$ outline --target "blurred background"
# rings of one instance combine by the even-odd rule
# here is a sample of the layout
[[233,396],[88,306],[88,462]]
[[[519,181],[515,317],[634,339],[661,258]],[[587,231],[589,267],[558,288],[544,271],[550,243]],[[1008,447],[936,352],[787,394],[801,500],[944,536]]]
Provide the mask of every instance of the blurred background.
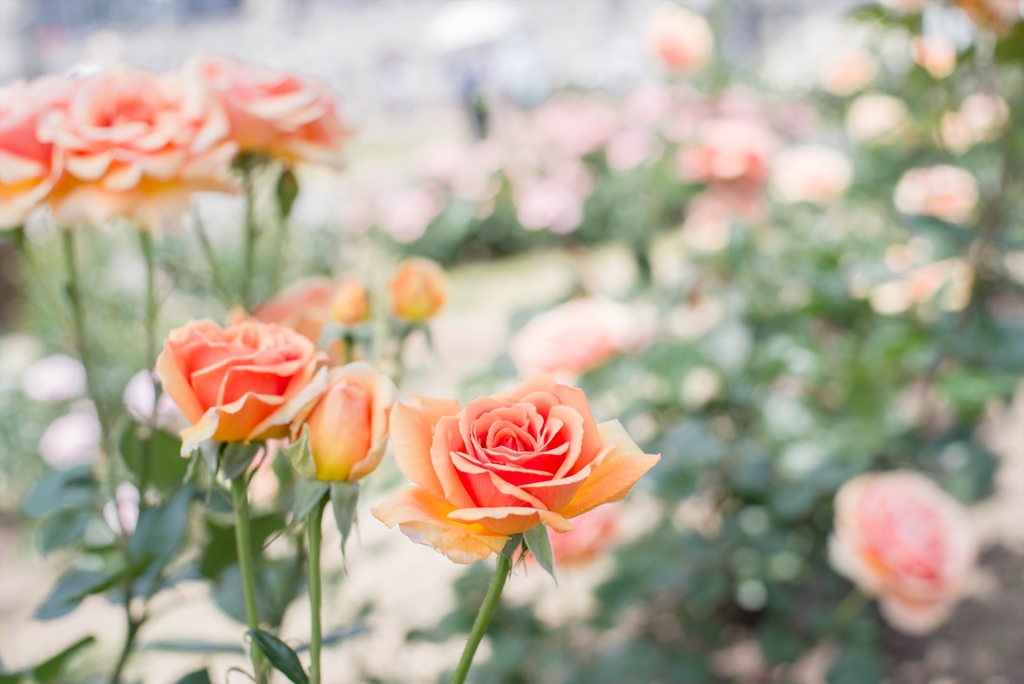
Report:
[[[197,55],[230,56],[316,78],[328,84],[352,133],[343,170],[297,165],[300,193],[287,221],[284,265],[269,242],[259,245],[259,299],[306,277],[357,274],[370,283],[382,330],[385,282],[400,257],[422,254],[443,263],[451,280],[450,299],[429,328],[400,348],[401,394],[469,398],[505,389],[532,372],[551,371],[584,387],[600,419],[620,419],[637,443],[664,460],[579,548],[564,549],[558,584],[531,565],[514,575],[470,680],[507,683],[790,682],[796,684],[1014,684],[1024,677],[1024,471],[1024,43],[1018,2],[806,0],[529,0],[0,0],[0,85],[53,73],[90,73],[124,64],[162,73]],[[101,682],[124,637],[123,612],[114,598],[97,593],[55,608],[53,590],[70,571],[97,570],[118,518],[101,506],[67,522],[68,510],[33,512],[31,492],[48,473],[97,461],[100,428],[78,363],[44,294],[63,285],[53,222],[37,214],[24,227],[49,282],[35,282],[13,243],[0,242],[0,662],[12,673],[92,634],[97,644],[74,654],[54,682]],[[326,536],[325,682],[434,682],[452,669],[489,579],[490,568],[458,566],[379,523],[367,511],[404,481],[389,460],[368,480],[345,566],[335,537]],[[932,634],[917,638],[894,631],[870,605],[836,633],[831,620],[851,588],[826,561],[835,489],[857,472],[902,468],[925,471],[967,507],[984,552],[954,617]],[[232,561],[216,554],[230,539],[206,510],[193,519],[167,588],[154,595],[128,681],[169,684],[202,666],[217,683],[243,661],[238,599],[230,594]],[[88,234],[82,263],[106,401],[131,417],[145,360],[137,335],[145,269],[129,230],[116,225]],[[192,318],[226,319],[229,307],[213,295],[194,228],[200,219],[227,272],[238,269],[241,198],[205,193],[181,232],[165,235],[158,246],[162,333]],[[268,541],[268,609],[284,640],[301,644],[309,627],[305,586],[286,563],[302,554],[285,533]],[[255,505],[271,530],[281,530],[291,501],[290,478],[277,471]],[[666,6],[687,8],[711,30],[686,28],[678,50],[658,35]],[[273,217],[273,178],[266,177],[257,206]],[[942,167],[967,171],[931,181],[908,171]],[[543,313],[582,297],[594,308],[556,311],[557,326]],[[940,58],[914,46],[922,35],[943,40]],[[579,351],[579,339],[601,339],[601,350]]]

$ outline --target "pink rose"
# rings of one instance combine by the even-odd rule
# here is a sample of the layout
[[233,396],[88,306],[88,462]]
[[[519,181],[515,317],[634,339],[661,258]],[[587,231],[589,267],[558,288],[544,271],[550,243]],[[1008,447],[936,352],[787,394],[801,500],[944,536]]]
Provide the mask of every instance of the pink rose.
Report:
[[979,199],[979,190],[975,178],[967,171],[958,167],[947,165],[938,166],[913,168],[904,173],[897,185],[894,194],[894,202],[898,210],[904,214],[933,216],[951,223],[965,223],[972,213]]
[[848,158],[838,151],[825,146],[815,145],[805,145],[788,148],[777,155],[773,167],[773,185],[780,201],[786,203],[809,202],[824,205],[836,200],[852,182],[853,168]]
[[53,111],[41,122],[38,135],[40,142],[51,143],[64,155],[64,177],[52,191],[51,199],[58,222],[71,225],[86,223],[101,225],[116,217],[126,218],[156,231],[178,220],[188,205],[190,194],[197,190],[227,190],[226,173],[238,146],[224,138],[228,131],[227,119],[199,83],[181,73],[158,77],[141,71],[115,70],[72,81],[66,108]]
[[770,161],[778,146],[776,137],[765,125],[753,120],[728,118],[713,121],[706,126],[696,146],[681,149],[677,158],[679,171],[684,179],[702,182],[740,182],[752,184],[761,184],[767,179]]
[[293,160],[340,166],[342,144],[350,134],[339,119],[333,97],[325,84],[268,67],[250,64],[227,58],[208,58],[194,62],[202,79],[221,102],[230,123],[230,138],[235,141],[243,152],[260,152]]
[[50,143],[39,140],[37,133],[40,122],[51,112],[60,110],[65,106],[70,85],[67,80],[53,76],[46,76],[30,82],[17,81],[0,89],[0,229],[12,228],[23,223],[28,214],[44,200],[62,173],[62,154]]
[[884,94],[872,93],[863,95],[853,101],[847,111],[845,122],[847,133],[854,141],[863,143],[876,142],[886,142],[903,127],[908,118],[908,108],[904,101],[896,97]]
[[878,598],[882,615],[896,630],[917,635],[932,631],[947,619],[953,607],[964,591],[967,580],[975,565],[977,550],[975,536],[962,506],[924,475],[909,471],[864,474],[849,481],[841,487],[835,498],[835,521],[829,547],[830,563],[836,571],[853,581],[862,591]]
[[525,183],[516,191],[517,218],[521,225],[528,230],[550,229],[553,233],[564,234],[569,233],[578,228],[583,219],[585,195],[581,195],[570,185],[559,178],[537,178],[531,182]]
[[964,118],[971,131],[975,141],[980,142],[994,139],[1009,120],[1010,111],[1009,106],[1005,99],[997,94],[975,93],[965,98],[960,108],[960,113]]
[[436,194],[425,188],[415,187],[393,192],[378,205],[377,225],[397,241],[403,243],[413,242],[423,236],[430,224],[442,211],[444,204]]
[[842,54],[829,63],[825,71],[823,79],[823,86],[826,91],[839,96],[848,96],[862,89],[877,76],[877,66],[875,60],[871,54],[864,50],[859,49]]
[[914,37],[911,42],[911,53],[915,62],[926,70],[935,79],[942,79],[948,76],[955,70],[957,59],[956,49],[953,43],[946,38],[934,35]]
[[575,95],[564,95],[550,101],[537,110],[533,123],[541,145],[550,146],[564,153],[574,156],[583,156],[600,148],[616,130],[618,119],[618,109],[610,104],[594,97]]
[[714,50],[714,36],[706,19],[701,15],[686,9],[674,3],[665,3],[658,7],[648,20],[645,32],[645,41],[650,50],[670,72],[678,74],[689,73],[700,69],[710,60]]
[[660,155],[661,147],[652,133],[639,128],[632,128],[618,132],[609,140],[605,150],[605,154],[608,165],[613,169],[623,171],[631,169],[655,158]]
[[600,365],[616,354],[640,349],[649,344],[654,335],[653,321],[645,320],[643,313],[608,299],[592,297],[569,301],[534,317],[516,334],[509,344],[509,353],[516,367],[524,374],[554,373],[562,376],[579,374]]

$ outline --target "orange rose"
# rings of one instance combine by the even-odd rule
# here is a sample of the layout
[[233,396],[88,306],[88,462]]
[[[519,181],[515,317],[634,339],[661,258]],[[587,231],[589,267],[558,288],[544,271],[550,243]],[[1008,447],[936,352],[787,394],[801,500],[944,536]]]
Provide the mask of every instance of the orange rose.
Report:
[[303,78],[268,67],[248,64],[227,58],[205,58],[195,62],[202,79],[220,100],[230,121],[231,137],[244,152],[260,152],[295,160],[341,166],[341,145],[350,134],[338,118],[335,102],[327,86],[319,81]]
[[169,222],[176,222],[187,207],[191,193],[197,190],[225,190],[231,187],[226,181],[228,168],[238,146],[224,138],[229,130],[227,120],[200,84],[181,72],[159,77],[140,71],[116,70],[72,81],[67,107],[53,112],[40,123],[38,139],[60,149],[64,157],[64,177],[52,191],[51,199],[58,222],[71,225],[85,223],[101,225],[116,217],[127,218],[156,231]]
[[327,386],[326,356],[316,351],[313,343],[288,328],[255,322],[241,322],[225,329],[208,320],[192,322],[170,333],[156,364],[165,391],[175,402],[194,426],[182,431],[182,455],[190,455],[201,442],[210,439],[224,442],[261,440],[286,436],[291,422],[300,411],[319,397]]
[[933,630],[946,619],[963,591],[978,555],[975,536],[962,506],[924,475],[908,471],[861,475],[847,482],[837,493],[835,501],[835,526],[829,548],[830,562],[837,571],[853,581],[865,593],[878,597],[882,614],[895,629],[911,634],[923,634]]
[[315,344],[319,342],[322,329],[329,316],[331,301],[334,291],[334,282],[326,277],[311,277],[297,281],[261,304],[254,310],[253,317],[261,322],[279,324],[294,330]]
[[36,137],[40,122],[50,113],[58,111],[65,106],[70,85],[66,79],[47,75],[31,82],[17,81],[0,89],[0,230],[22,224],[29,213],[44,200],[61,175],[63,164],[60,150]]
[[617,421],[597,425],[583,391],[556,383],[552,376],[538,376],[508,393],[477,399],[463,408],[457,401],[415,398],[410,405],[396,404],[390,423],[396,465],[416,485],[400,491],[371,512],[389,527],[397,526],[415,542],[429,545],[457,563],[469,563],[501,551],[509,535],[521,533],[543,523],[562,533],[573,528],[567,520],[603,504],[623,499],[640,477],[658,462],[660,456],[641,453]]
[[838,96],[848,96],[862,89],[877,76],[877,65],[873,56],[865,50],[857,49],[840,55],[827,65],[823,77],[823,86],[826,91]]
[[429,259],[416,257],[405,260],[393,275],[389,284],[392,312],[395,317],[415,322],[423,321],[435,315],[445,302],[447,297],[448,285],[447,275],[439,264]]
[[330,315],[336,321],[345,325],[352,325],[364,321],[369,317],[370,309],[369,293],[364,283],[359,278],[351,277],[343,281],[333,293],[330,305]]
[[706,64],[712,56],[714,48],[714,35],[708,22],[703,16],[673,3],[667,3],[660,6],[649,18],[646,29],[646,42],[650,49],[666,68],[674,73],[687,73],[698,70]]
[[328,481],[355,481],[374,471],[383,456],[386,448],[390,415],[398,393],[392,381],[365,362],[356,362],[330,371],[328,389],[316,404],[307,418],[298,420],[292,430],[296,434],[304,423],[309,426],[309,443],[316,470],[316,479]]

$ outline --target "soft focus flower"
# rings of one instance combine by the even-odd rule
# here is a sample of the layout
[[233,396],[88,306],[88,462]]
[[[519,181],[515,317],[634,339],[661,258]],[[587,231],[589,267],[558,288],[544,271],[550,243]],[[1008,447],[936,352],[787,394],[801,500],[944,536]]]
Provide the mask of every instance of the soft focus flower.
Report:
[[640,165],[656,157],[660,152],[660,146],[654,135],[644,129],[635,128],[623,130],[617,133],[609,140],[605,150],[606,159],[610,168],[617,170],[628,170]]
[[658,462],[660,456],[643,454],[616,420],[597,426],[583,391],[557,384],[551,376],[539,376],[524,383],[511,392],[480,398],[463,407],[457,401],[415,398],[410,405],[396,404],[391,418],[391,436],[397,467],[416,485],[399,491],[371,512],[389,527],[397,526],[415,542],[429,545],[457,563],[473,563],[501,550],[510,536],[543,523],[562,533],[573,528],[568,520],[602,504],[623,499],[641,476]]
[[688,204],[685,218],[682,228],[683,240],[688,247],[701,252],[715,252],[724,248],[729,244],[732,219],[742,219],[749,222],[756,222],[764,218],[764,206],[759,196],[753,192],[722,186],[714,186],[698,194]]
[[122,396],[123,401],[133,419],[144,425],[153,425],[171,432],[179,432],[189,426],[188,421],[169,395],[162,394],[157,398],[152,371],[142,370],[135,374],[126,386]]
[[516,191],[517,221],[528,230],[550,229],[553,233],[562,234],[570,233],[578,228],[583,219],[585,195],[559,177],[537,178],[530,182],[521,184]]
[[997,94],[975,93],[965,98],[960,108],[960,113],[966,121],[976,141],[980,142],[994,139],[1009,120],[1010,111],[1009,106],[1005,99]]
[[253,312],[253,317],[260,322],[279,324],[292,329],[315,344],[319,342],[322,329],[330,314],[330,308],[335,289],[334,282],[327,277],[310,277],[297,281],[261,304]]
[[877,65],[873,56],[865,50],[858,49],[840,55],[830,62],[825,70],[822,81],[825,90],[839,96],[848,96],[861,90],[877,76]]
[[707,20],[701,15],[673,3],[664,3],[657,8],[648,19],[645,30],[645,41],[649,49],[670,72],[680,74],[693,72],[703,67],[711,58],[714,48],[714,36]]
[[51,143],[40,140],[37,134],[40,123],[49,113],[64,108],[70,87],[68,80],[53,76],[45,76],[30,82],[16,81],[0,89],[0,230],[23,224],[30,212],[43,201],[60,177],[63,167],[63,155]]
[[100,452],[101,444],[101,427],[98,419],[94,413],[85,411],[75,411],[53,421],[44,432],[40,441],[39,450],[44,462],[57,469],[65,469],[75,465],[92,463]]
[[689,371],[685,377],[681,389],[681,399],[684,406],[691,410],[698,410],[721,394],[723,387],[723,381],[721,376],[715,369],[705,366],[696,366]]
[[908,471],[861,475],[847,482],[836,494],[834,532],[830,539],[829,554],[833,568],[854,582],[862,591],[878,598],[883,617],[897,630],[916,635],[928,633],[945,621],[962,593],[976,560],[977,551],[974,533],[963,507],[924,475]]
[[911,14],[920,13],[931,0],[880,0],[882,5],[902,14]]
[[306,406],[317,399],[326,388],[327,370],[321,367],[326,362],[326,355],[316,352],[314,343],[291,329],[278,325],[255,322],[242,322],[224,329],[207,320],[191,322],[171,332],[157,361],[156,367],[164,388],[194,426],[182,432],[182,453],[188,455],[203,441],[211,439],[224,442],[260,440],[287,436],[290,422]]
[[299,416],[293,426],[292,433],[297,436],[303,424],[309,427],[309,442],[316,469],[316,478],[325,481],[355,481],[367,475],[376,468],[383,456],[386,448],[391,410],[397,396],[397,391],[392,381],[365,362],[356,362],[331,370],[328,387],[307,417]]
[[964,223],[969,218],[979,199],[979,190],[975,178],[967,171],[958,167],[947,165],[914,168],[905,172],[899,181],[894,193],[894,202],[898,210],[904,214],[933,216],[951,223]]
[[681,149],[677,158],[679,170],[684,179],[702,182],[738,181],[759,185],[767,179],[770,161],[778,146],[776,137],[768,128],[759,122],[743,119],[719,119],[706,126],[696,146]]
[[233,59],[207,57],[193,62],[203,81],[216,94],[230,122],[230,138],[236,142],[242,152],[266,153],[293,160],[340,166],[342,146],[349,133],[339,120],[334,99],[325,84],[268,67],[244,63]]
[[618,530],[620,510],[618,505],[611,504],[596,508],[573,519],[573,530],[551,536],[551,544],[556,566],[563,567],[581,566],[593,562],[608,548]]
[[330,316],[334,321],[347,325],[352,325],[364,321],[369,317],[370,309],[369,292],[361,279],[354,277],[348,277],[335,289],[330,304]]
[[824,205],[836,200],[848,187],[853,177],[853,167],[848,158],[839,151],[825,146],[815,145],[803,145],[789,148],[780,152],[774,160],[772,182],[778,198],[785,203],[808,202]]
[[908,109],[906,103],[898,97],[877,93],[871,93],[860,96],[853,101],[847,111],[845,122],[847,132],[853,140],[862,143],[886,141],[891,134],[899,130],[908,119]]
[[618,353],[637,350],[649,344],[654,334],[653,321],[644,321],[642,313],[626,305],[600,297],[588,297],[567,302],[534,317],[516,334],[509,344],[509,353],[517,369],[525,375],[552,373],[559,375],[574,375],[595,368]]
[[533,124],[541,148],[549,146],[554,149],[572,156],[581,157],[598,149],[613,135],[618,124],[618,109],[606,102],[593,96],[573,95],[563,95],[551,100],[538,109],[534,115]]
[[443,203],[435,194],[424,188],[416,187],[394,192],[383,200],[378,208],[377,224],[398,242],[405,243],[412,242],[422,237],[432,221],[436,218],[443,208]]
[[268,509],[273,506],[280,492],[281,483],[274,468],[274,463],[281,445],[280,440],[268,440],[263,449],[250,464],[247,470],[250,476],[247,488],[247,494],[251,506],[256,509]]
[[104,519],[113,531],[117,534],[124,532],[130,535],[135,531],[139,516],[140,491],[132,484],[126,482],[118,485],[115,495],[115,500],[105,502],[102,512]]
[[952,73],[956,66],[957,57],[955,45],[948,39],[937,35],[915,36],[911,42],[911,51],[914,61],[926,70],[934,79],[943,79]]
[[961,154],[972,146],[975,142],[974,134],[966,118],[961,112],[946,112],[943,116],[940,123],[939,136],[944,147],[955,154]]
[[80,361],[63,354],[53,354],[33,363],[25,369],[21,377],[21,386],[24,393],[33,400],[43,402],[58,402],[70,400],[82,395],[86,391],[87,381],[85,368]]
[[158,76],[139,71],[115,70],[73,80],[66,107],[52,112],[39,124],[38,140],[58,146],[64,157],[64,177],[53,189],[50,200],[58,222],[68,225],[85,224],[103,225],[112,218],[126,218],[156,231],[179,220],[195,190],[229,190],[226,173],[238,147],[227,139],[228,119],[200,83],[185,72]]
[[942,309],[948,311],[959,311],[966,307],[970,300],[974,278],[974,271],[965,259],[952,258],[916,267],[906,273],[904,277],[876,285],[869,291],[870,303],[875,312],[885,315],[895,315],[905,311],[915,304],[923,303],[942,293],[939,304]]
[[1024,19],[1024,10],[1018,0],[954,0],[959,7],[964,10],[976,25],[1000,35],[1007,35],[1015,25]]
[[435,315],[446,302],[448,290],[448,278],[442,267],[436,262],[427,258],[415,257],[403,261],[392,276],[389,285],[390,302],[392,314],[398,318],[415,322],[423,321]]

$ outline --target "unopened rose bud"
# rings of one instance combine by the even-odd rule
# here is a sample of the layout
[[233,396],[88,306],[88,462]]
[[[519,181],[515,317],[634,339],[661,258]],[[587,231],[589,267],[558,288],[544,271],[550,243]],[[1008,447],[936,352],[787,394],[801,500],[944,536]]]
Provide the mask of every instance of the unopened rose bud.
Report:
[[351,325],[365,320],[369,317],[370,309],[369,293],[363,282],[359,278],[351,277],[342,282],[335,291],[332,297],[330,310],[333,320],[344,325]]
[[447,275],[439,264],[427,258],[410,258],[401,264],[389,283],[392,313],[395,317],[415,322],[423,321],[436,314],[444,304],[447,298],[448,284]]

